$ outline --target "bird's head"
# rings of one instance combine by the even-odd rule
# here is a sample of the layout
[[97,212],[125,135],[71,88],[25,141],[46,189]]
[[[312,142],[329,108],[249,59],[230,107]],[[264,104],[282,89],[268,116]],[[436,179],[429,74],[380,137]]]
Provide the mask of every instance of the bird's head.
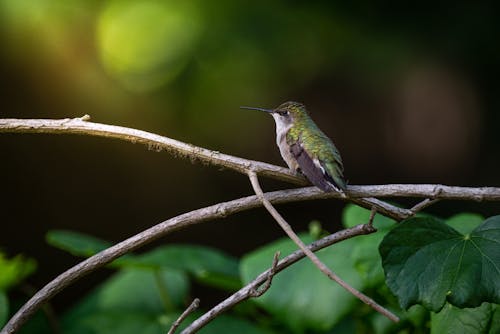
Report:
[[294,123],[308,117],[306,108],[303,104],[298,102],[289,101],[284,103],[273,109],[269,109],[250,107],[239,107],[243,109],[256,110],[267,112],[272,115],[276,122],[277,126],[286,126]]

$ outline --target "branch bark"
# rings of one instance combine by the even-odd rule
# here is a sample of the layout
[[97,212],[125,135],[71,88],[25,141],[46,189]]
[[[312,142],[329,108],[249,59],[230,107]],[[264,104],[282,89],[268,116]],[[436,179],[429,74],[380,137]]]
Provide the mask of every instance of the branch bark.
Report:
[[[114,138],[134,143],[141,143],[157,150],[165,149],[178,155],[200,160],[206,163],[234,170],[246,174],[252,170],[258,175],[301,185],[308,184],[304,178],[285,168],[257,161],[244,159],[199,147],[162,136],[130,128],[89,122],[90,117],[86,115],[80,118],[55,120],[47,119],[0,119],[0,133],[31,133],[76,134]],[[235,200],[192,211],[170,219],[119,243],[85,260],[61,274],[36,293],[9,321],[2,330],[1,334],[13,333],[19,329],[38,308],[70,284],[128,252],[133,250],[176,230],[212,219],[221,218],[231,214],[259,206],[261,202],[257,196],[249,196]],[[400,208],[375,198],[402,197],[412,197],[429,199],[416,209],[420,209],[439,200],[446,199],[484,201],[500,201],[500,188],[490,187],[475,188],[467,187],[453,187],[441,185],[391,184],[393,185],[349,186],[346,192],[347,198],[337,192],[325,193],[314,187],[309,187],[265,193],[265,197],[273,204],[306,200],[333,198],[351,201],[366,208],[375,208],[377,212],[399,220],[412,216],[417,210]]]

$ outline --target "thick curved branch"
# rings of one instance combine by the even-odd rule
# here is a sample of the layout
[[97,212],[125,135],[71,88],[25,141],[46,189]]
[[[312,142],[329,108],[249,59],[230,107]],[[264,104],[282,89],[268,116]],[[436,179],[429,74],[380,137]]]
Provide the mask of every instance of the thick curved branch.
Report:
[[[16,312],[2,330],[0,334],[10,334],[14,333],[45,303],[65,288],[86,275],[109,263],[119,257],[170,233],[183,228],[206,221],[223,218],[235,213],[261,206],[261,199],[254,195],[202,208],[174,217],[156,225],[90,257],[69,269],[55,278],[40,290]],[[323,198],[324,193],[315,188],[303,188],[270,192],[265,194],[266,198],[273,204],[285,203]]]

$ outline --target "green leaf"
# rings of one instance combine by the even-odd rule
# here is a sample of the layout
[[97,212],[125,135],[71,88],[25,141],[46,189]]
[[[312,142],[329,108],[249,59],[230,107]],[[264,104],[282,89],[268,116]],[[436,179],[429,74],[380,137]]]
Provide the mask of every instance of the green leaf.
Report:
[[488,333],[491,334],[496,334],[500,333],[500,305],[496,304],[498,305],[495,305],[492,317],[490,330],[489,331]]
[[162,270],[155,272],[150,270],[138,269],[124,269],[114,275],[87,296],[67,313],[64,317],[65,324],[71,326],[71,324],[89,316],[103,312],[128,313],[132,313],[156,315],[166,313],[164,312],[174,310],[179,306],[183,306],[189,290],[189,283],[187,277],[181,272],[174,270]]
[[193,275],[196,280],[207,285],[232,290],[241,288],[241,282],[239,278],[238,261],[237,259],[212,248],[203,246],[191,245],[171,245],[158,248],[142,255],[135,256],[133,260],[136,265],[163,267],[172,268],[185,271]]
[[47,233],[46,238],[47,243],[55,247],[71,253],[72,255],[84,257],[89,257],[113,245],[110,242],[85,234],[77,232],[64,230],[52,230]]
[[[331,328],[356,305],[356,299],[337,284],[331,281],[323,274],[306,258],[281,272],[274,278],[270,289],[255,301],[293,330],[298,332],[308,329],[320,330],[324,331]],[[275,252],[280,250],[282,258],[296,250],[297,246],[288,239],[284,238],[270,244],[249,254],[245,255],[241,262],[240,269],[243,280],[246,284],[259,274],[270,266]],[[354,267],[350,257],[352,244],[347,243],[348,240],[317,252],[318,257],[336,273],[351,285],[358,289],[363,288],[363,281]],[[301,239],[306,243],[311,242],[310,235],[302,234]]]
[[[172,268],[185,271],[193,276],[199,282],[208,285],[232,291],[241,287],[241,282],[239,278],[238,263],[237,259],[212,248],[208,247],[193,245],[171,245],[157,248],[149,252],[139,255],[127,254],[112,262],[112,266],[120,268],[131,268],[135,267],[144,268],[155,270],[163,268]],[[55,230],[49,232],[46,238],[48,243],[54,246],[71,253],[76,256],[89,257],[113,245],[108,242],[82,233],[69,231]]]
[[[353,204],[348,204],[344,210],[342,216],[342,220],[344,227],[349,228],[361,224],[368,223],[371,211]],[[373,221],[373,225],[379,230],[387,230],[394,226],[395,221],[391,219],[380,214],[376,214]]]
[[[234,316],[223,315],[218,317],[213,321],[199,331],[200,334],[214,334],[227,333],[250,334],[272,334],[273,332],[268,329],[262,328],[247,320],[242,319]],[[189,324],[186,320],[186,325]]]
[[[188,281],[181,271],[163,270],[155,277],[152,271],[143,269],[129,269],[121,270],[92,292],[62,317],[62,328],[64,333],[81,334],[136,333],[157,334],[166,333],[172,324],[186,307],[185,303],[188,298]],[[215,333],[228,333],[253,334],[264,333],[271,334],[271,332],[261,329],[245,320],[225,315],[218,318],[200,331],[200,333],[210,334]],[[181,325],[178,332],[201,314],[198,312],[189,316]],[[161,289],[165,289],[170,300],[169,307],[165,307],[165,292]]]
[[0,328],[2,328],[5,323],[6,323],[9,311],[9,305],[7,297],[4,291],[0,290]]
[[400,305],[405,309],[414,304],[421,304],[430,310],[437,312],[443,307],[446,301],[458,307],[475,307],[486,301],[496,303],[500,302],[500,252],[498,251],[500,243],[500,216],[495,216],[486,220],[470,234],[463,235],[439,220],[431,217],[421,217],[411,218],[401,223],[386,235],[379,248],[383,261],[387,284],[393,293],[398,297]]
[[74,334],[107,334],[111,333],[128,334],[157,334],[166,333],[168,328],[162,321],[162,314],[151,314],[144,312],[114,312],[109,310],[104,312],[95,313],[76,319],[76,321],[64,327],[64,332]]
[[446,220],[446,224],[447,224],[459,232],[463,234],[469,233],[478,226],[484,221],[484,217],[480,215],[471,213],[461,213],[451,217]]
[[[373,225],[378,229],[377,233],[362,236],[344,241],[341,243],[347,243],[351,250],[350,258],[354,266],[364,281],[365,287],[373,287],[378,285],[384,281],[384,275],[381,264],[381,259],[379,253],[375,251],[386,233],[395,225],[395,221],[379,214],[374,216]],[[368,223],[370,215],[370,210],[365,209],[355,205],[349,204],[343,212],[343,225],[346,227],[352,227],[359,224]]]
[[6,290],[13,286],[17,285],[24,279],[31,274],[36,270],[36,261],[30,258],[26,258],[21,255],[18,255],[8,260],[5,255],[0,252],[0,290]]
[[484,303],[480,306],[475,308],[469,308],[461,309],[447,303],[439,313],[431,313],[431,334],[453,334],[457,333],[466,334],[473,334],[488,333],[494,311],[496,306],[488,303]]

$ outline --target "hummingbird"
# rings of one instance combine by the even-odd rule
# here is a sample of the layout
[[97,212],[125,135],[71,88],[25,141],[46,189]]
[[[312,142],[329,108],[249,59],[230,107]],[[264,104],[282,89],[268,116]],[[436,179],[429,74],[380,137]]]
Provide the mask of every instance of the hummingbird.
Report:
[[343,175],[343,166],[341,157],[339,152],[331,140],[321,131],[308,114],[305,106],[301,103],[289,101],[284,103],[273,109],[269,109],[249,107],[240,107],[243,109],[256,110],[268,113],[274,118],[276,126],[276,142],[282,157],[290,169],[302,174],[313,184],[325,192],[338,191],[343,192],[346,188],[346,182]]

